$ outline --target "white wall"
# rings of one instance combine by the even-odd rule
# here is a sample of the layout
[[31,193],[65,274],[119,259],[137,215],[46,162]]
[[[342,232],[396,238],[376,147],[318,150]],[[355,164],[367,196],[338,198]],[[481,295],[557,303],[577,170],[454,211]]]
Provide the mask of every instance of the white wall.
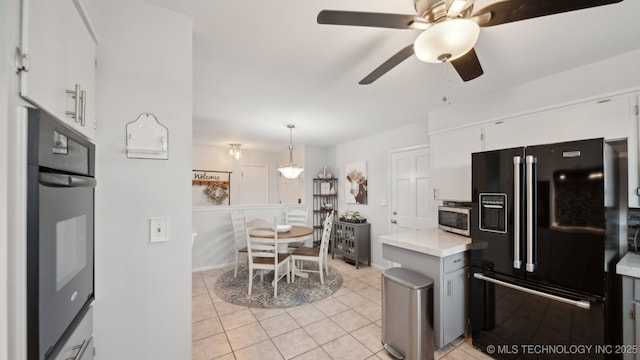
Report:
[[230,216],[232,211],[242,212],[248,221],[255,219],[262,219],[272,222],[276,219],[277,223],[281,224],[285,222],[286,209],[301,208],[301,205],[276,205],[240,206],[210,207],[193,207],[193,230],[197,233],[192,250],[192,263],[193,271],[202,271],[210,269],[221,268],[234,263],[235,255],[235,240],[233,236],[232,225]]
[[[192,21],[186,17],[139,0],[109,0],[100,2],[100,45],[98,51],[97,86],[98,98],[97,110],[98,126],[96,138],[97,147],[96,232],[96,277],[95,331],[96,360],[126,359],[191,359],[191,254],[192,86]],[[169,131],[169,160],[127,159],[125,151],[125,126],[144,112],[152,113]],[[149,217],[168,217],[169,242],[149,244]]]
[[[336,146],[336,168],[331,171],[340,179],[338,184],[339,204],[339,215],[348,210],[359,211],[371,225],[371,247],[372,265],[383,268],[387,267],[388,262],[382,259],[381,245],[378,236],[390,233],[390,219],[389,208],[380,204],[384,198],[389,202],[390,192],[390,186],[389,151],[428,143],[428,131],[427,120],[389,131],[343,143]],[[344,202],[343,190],[346,164],[363,160],[367,162],[367,185],[368,201],[366,205],[348,204]]]
[[231,171],[231,191],[230,193],[231,205],[238,205],[242,203],[241,171],[242,165],[266,165],[268,176],[267,180],[268,190],[268,195],[267,204],[278,204],[278,165],[279,153],[275,152],[254,151],[242,149],[242,158],[238,160],[228,155],[228,148],[204,145],[199,145],[193,144],[193,170]]

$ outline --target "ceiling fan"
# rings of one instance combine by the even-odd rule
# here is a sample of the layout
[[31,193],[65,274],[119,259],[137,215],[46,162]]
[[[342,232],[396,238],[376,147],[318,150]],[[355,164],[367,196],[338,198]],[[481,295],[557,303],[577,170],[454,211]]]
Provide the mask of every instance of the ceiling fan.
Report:
[[484,73],[475,51],[474,47],[479,35],[480,27],[486,27],[533,18],[621,2],[623,0],[498,0],[478,10],[473,9],[475,0],[413,0],[417,15],[329,10],[322,10],[317,17],[317,24],[362,26],[401,29],[414,29],[422,31],[413,44],[408,45],[399,51],[359,82],[360,85],[370,84],[414,54],[422,61],[432,63],[450,62],[464,82],[477,78]]

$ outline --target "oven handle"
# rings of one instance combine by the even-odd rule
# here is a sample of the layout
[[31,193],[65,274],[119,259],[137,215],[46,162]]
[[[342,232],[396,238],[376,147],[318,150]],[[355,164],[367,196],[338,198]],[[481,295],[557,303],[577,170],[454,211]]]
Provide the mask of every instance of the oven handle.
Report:
[[45,173],[41,172],[39,176],[40,184],[47,186],[56,187],[89,187],[93,188],[97,185],[95,178],[88,177],[76,175],[72,175],[49,173]]
[[543,292],[523,287],[499,280],[489,277],[479,273],[474,273],[474,278],[492,283],[513,289],[545,298],[562,302],[581,308],[589,310],[590,308],[590,302],[585,300],[574,300]]

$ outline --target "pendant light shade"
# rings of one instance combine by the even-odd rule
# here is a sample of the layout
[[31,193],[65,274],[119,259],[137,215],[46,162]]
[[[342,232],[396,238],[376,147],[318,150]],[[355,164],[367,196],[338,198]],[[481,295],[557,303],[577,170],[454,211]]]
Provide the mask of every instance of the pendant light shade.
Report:
[[278,169],[284,177],[290,179],[294,179],[298,177],[302,173],[304,169],[301,167],[299,167],[293,163],[293,151],[294,147],[292,143],[292,129],[296,126],[292,124],[287,125],[290,131],[290,142],[288,147],[289,151],[289,161],[288,165],[284,166],[280,166]]
[[430,63],[440,63],[455,60],[468,52],[474,47],[480,32],[479,26],[476,22],[466,19],[451,19],[434,24],[419,35],[414,43],[414,51],[417,58],[422,61]]

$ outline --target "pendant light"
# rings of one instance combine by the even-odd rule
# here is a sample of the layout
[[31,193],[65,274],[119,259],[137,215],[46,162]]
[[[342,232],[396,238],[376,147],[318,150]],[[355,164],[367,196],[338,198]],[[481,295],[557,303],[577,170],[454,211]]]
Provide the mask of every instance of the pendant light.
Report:
[[293,151],[294,147],[292,143],[292,130],[296,126],[292,124],[287,125],[290,131],[290,142],[288,147],[289,151],[289,161],[288,165],[284,166],[280,166],[278,169],[284,177],[289,179],[293,179],[297,178],[304,169],[301,167],[299,167],[293,163]]

